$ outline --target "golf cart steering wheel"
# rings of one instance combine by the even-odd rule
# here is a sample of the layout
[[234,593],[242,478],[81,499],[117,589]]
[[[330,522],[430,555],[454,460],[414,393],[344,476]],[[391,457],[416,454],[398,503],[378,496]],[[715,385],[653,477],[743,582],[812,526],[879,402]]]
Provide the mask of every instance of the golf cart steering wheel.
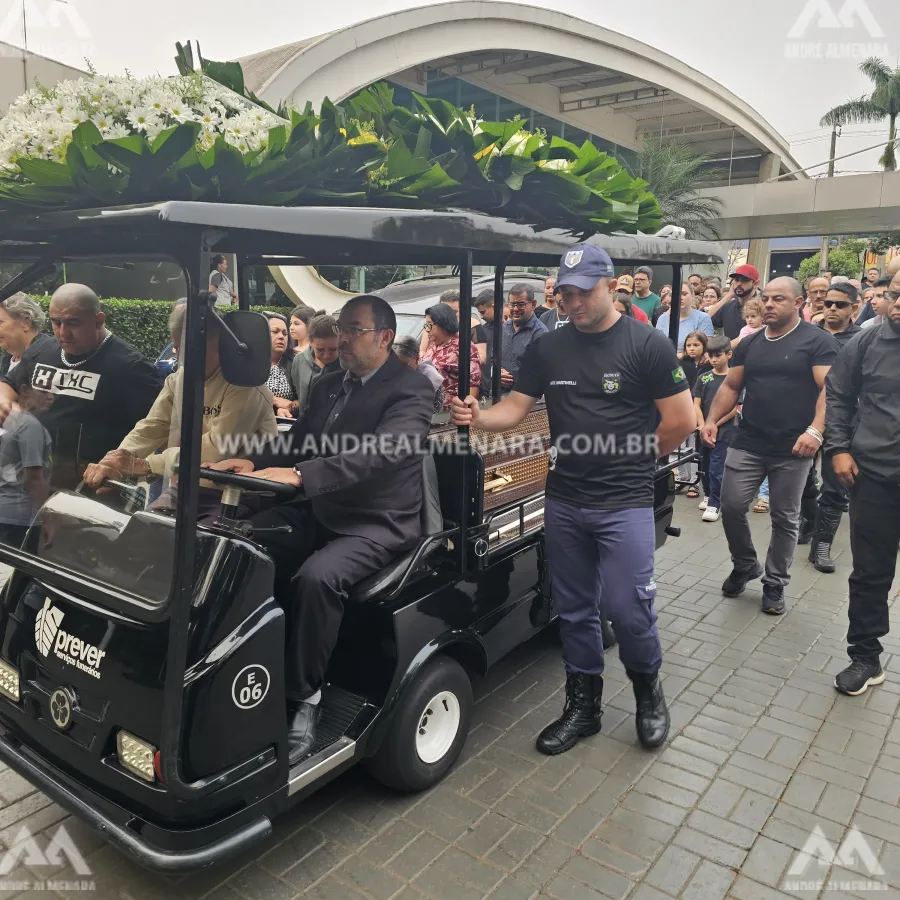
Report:
[[280,496],[289,498],[297,495],[299,488],[279,482],[223,471],[202,467],[198,470],[200,478],[214,483],[236,487],[242,491],[251,492],[270,492]]

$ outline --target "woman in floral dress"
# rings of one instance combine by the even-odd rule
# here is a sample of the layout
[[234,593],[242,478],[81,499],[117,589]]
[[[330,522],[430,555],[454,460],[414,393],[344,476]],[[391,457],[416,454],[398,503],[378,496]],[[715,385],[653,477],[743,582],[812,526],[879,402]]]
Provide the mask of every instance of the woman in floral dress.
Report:
[[[446,304],[438,304],[426,310],[426,321],[425,328],[429,333],[430,343],[422,359],[430,360],[442,377],[445,408],[449,407],[451,399],[458,395],[459,373],[459,323],[455,312]],[[470,396],[479,398],[481,378],[481,368],[477,348],[470,342]]]

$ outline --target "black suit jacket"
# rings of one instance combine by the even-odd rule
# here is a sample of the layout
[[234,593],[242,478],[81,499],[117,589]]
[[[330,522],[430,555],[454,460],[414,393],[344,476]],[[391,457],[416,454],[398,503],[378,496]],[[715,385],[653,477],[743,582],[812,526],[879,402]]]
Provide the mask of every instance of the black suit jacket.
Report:
[[269,451],[252,458],[256,468],[296,466],[302,477],[304,496],[311,502],[313,513],[321,524],[337,534],[362,535],[396,553],[410,548],[421,536],[421,512],[423,497],[421,457],[415,452],[424,445],[432,417],[434,389],[426,377],[405,365],[393,353],[373,377],[352,394],[323,442],[323,428],[341,389],[344,371],[322,375],[312,388],[308,408],[291,427],[289,449],[283,439],[271,445]]

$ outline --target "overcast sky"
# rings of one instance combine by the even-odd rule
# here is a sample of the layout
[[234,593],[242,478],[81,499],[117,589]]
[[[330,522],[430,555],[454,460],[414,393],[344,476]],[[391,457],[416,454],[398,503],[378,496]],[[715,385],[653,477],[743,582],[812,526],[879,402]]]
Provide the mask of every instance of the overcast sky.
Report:
[[[573,0],[543,0],[543,5],[631,36],[686,62],[731,90],[765,117],[792,145],[795,157],[804,167],[828,159],[828,131],[818,128],[818,120],[830,107],[866,92],[870,83],[858,71],[859,58],[801,59],[785,56],[796,46],[817,42],[839,44],[841,53],[853,52],[852,43],[876,45],[892,67],[900,64],[900,4],[895,0],[756,0],[732,5],[720,0],[695,0],[679,3],[668,0],[629,0],[617,3],[578,3]],[[69,0],[86,26],[85,35],[60,39],[60,28],[42,27],[41,17],[56,0],[0,0],[0,39],[21,45],[21,10],[24,2],[28,11],[28,45],[32,49],[82,67],[85,53],[100,72],[172,73],[175,40],[199,39],[205,56],[212,59],[229,59],[332,30],[395,10],[423,5],[394,0],[347,0],[331,3],[290,0],[127,0],[114,4],[109,0]],[[875,144],[887,135],[886,124],[848,127],[838,143],[838,155]],[[836,162],[838,172],[876,169],[879,149]],[[797,25],[798,17],[818,3],[818,14],[804,29]],[[819,24],[830,15],[830,30]],[[803,35],[792,38],[789,32],[800,29]]]

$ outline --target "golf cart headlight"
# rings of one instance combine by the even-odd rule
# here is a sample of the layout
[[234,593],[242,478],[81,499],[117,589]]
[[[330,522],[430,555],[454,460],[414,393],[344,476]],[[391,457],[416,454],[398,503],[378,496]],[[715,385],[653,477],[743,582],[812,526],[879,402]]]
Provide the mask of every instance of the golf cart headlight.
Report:
[[18,702],[20,699],[20,691],[19,674],[16,668],[1,660],[0,661],[0,693],[12,700]]
[[123,731],[119,731],[117,735],[117,753],[119,761],[126,769],[149,782],[155,782],[154,756],[156,752],[156,748]]

